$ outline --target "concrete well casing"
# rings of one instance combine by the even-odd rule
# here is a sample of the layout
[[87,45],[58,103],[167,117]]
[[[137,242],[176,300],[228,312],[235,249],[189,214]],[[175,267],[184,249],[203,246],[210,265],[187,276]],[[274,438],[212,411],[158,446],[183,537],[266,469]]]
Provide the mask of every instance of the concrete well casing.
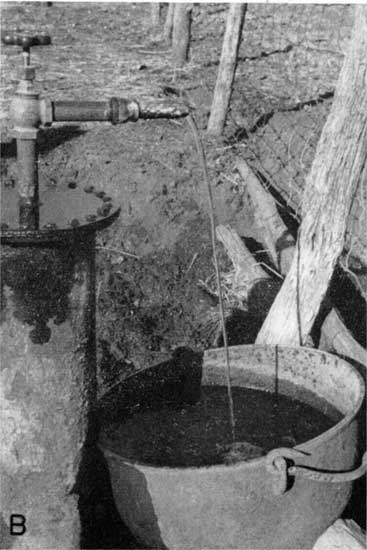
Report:
[[[90,405],[94,399],[96,387],[95,358],[95,233],[83,234],[80,239],[75,231],[70,239],[56,239],[49,243],[3,244],[1,258],[1,319],[0,328],[1,350],[0,389],[1,475],[2,548],[57,549],[79,548],[80,530],[77,495],[73,493],[87,431]],[[21,536],[10,536],[11,514],[24,515],[26,532]]]

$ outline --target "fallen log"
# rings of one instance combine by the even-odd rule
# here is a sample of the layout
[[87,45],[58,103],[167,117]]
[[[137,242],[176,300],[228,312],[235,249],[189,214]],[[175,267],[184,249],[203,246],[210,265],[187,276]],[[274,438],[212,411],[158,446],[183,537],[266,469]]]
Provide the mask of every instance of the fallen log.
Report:
[[275,200],[272,196],[262,185],[245,160],[237,160],[235,167],[243,179],[253,207],[253,211],[256,223],[263,236],[263,243],[266,247],[273,262],[276,267],[282,274],[286,274],[290,267],[294,251],[295,241],[279,214],[277,208]]
[[[239,160],[235,165],[243,178],[254,209],[254,217],[259,228],[263,230],[264,242],[268,248],[273,260],[277,261],[282,275],[287,275],[294,252],[295,241],[278,213],[275,199],[263,186],[251,169],[244,160]],[[366,351],[353,337],[341,319],[336,310],[332,309],[324,321],[321,331],[321,337],[318,348],[337,353],[365,365],[367,364],[367,356]],[[219,233],[218,237],[223,243],[232,261],[239,262],[238,256],[232,259],[231,254],[230,233],[227,232],[226,243],[221,239]],[[246,248],[241,271],[238,271],[237,282],[241,274],[246,268],[245,264],[249,263],[248,257],[249,253]],[[246,285],[251,286],[248,280]]]
[[285,280],[255,341],[260,344],[303,345],[313,326],[321,304],[326,294],[335,266],[343,252],[348,218],[355,195],[359,187],[367,180],[367,104],[366,85],[367,69],[365,61],[367,53],[367,7],[357,5],[355,9],[355,20],[348,50],[337,83],[334,100],[327,120],[323,128],[305,188],[302,203],[302,221],[300,226],[294,258]]
[[366,534],[358,525],[354,520],[347,520],[337,519],[317,540],[312,550],[362,550],[366,548]]
[[[230,225],[220,225],[216,227],[216,238],[222,243],[233,266],[232,270],[221,275],[222,294],[225,298],[225,314],[226,322],[237,324],[240,318],[240,325],[246,343],[252,343],[280,286],[280,282],[275,282],[256,260],[238,234]],[[215,347],[221,346],[222,338],[222,329],[218,319],[217,310],[214,315],[213,307],[211,308],[201,324],[205,327],[205,331]],[[217,292],[210,289],[201,280],[200,285],[207,293],[217,296]],[[241,310],[246,316],[246,324],[240,312]]]
[[232,292],[238,296],[240,300],[247,301],[249,293],[253,285],[258,281],[271,278],[255,260],[252,254],[247,248],[238,233],[229,225],[220,225],[216,227],[216,234],[218,239],[223,245],[233,265],[234,269],[233,273],[227,277]]

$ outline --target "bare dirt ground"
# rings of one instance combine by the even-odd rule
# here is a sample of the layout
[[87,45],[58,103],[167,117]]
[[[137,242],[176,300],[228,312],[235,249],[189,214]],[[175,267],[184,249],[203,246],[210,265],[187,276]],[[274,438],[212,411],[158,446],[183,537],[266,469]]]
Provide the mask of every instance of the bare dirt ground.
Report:
[[[126,371],[164,360],[176,346],[206,347],[212,343],[208,323],[215,303],[197,285],[213,274],[209,236],[206,190],[191,133],[184,121],[141,121],[114,127],[104,124],[59,125],[41,132],[39,165],[40,181],[97,183],[121,205],[121,215],[111,230],[100,235],[98,243],[98,337],[100,356],[100,385],[102,389],[114,380],[124,360]],[[312,159],[315,144],[324,122],[350,30],[351,10],[346,6],[295,6],[290,10],[285,4],[275,7],[251,4],[248,11],[231,109],[223,139],[215,140],[204,137],[215,200],[217,223],[233,223],[242,236],[261,241],[246,200],[244,188],[233,168],[235,158],[242,155],[255,168],[262,167],[278,177],[304,178]],[[47,30],[52,37],[52,46],[33,48],[32,58],[37,67],[37,83],[41,92],[51,98],[91,100],[117,96],[137,98],[164,97],[164,86],[183,89],[194,106],[197,122],[204,131],[209,112],[225,23],[226,7],[221,4],[201,4],[194,7],[191,59],[183,71],[172,69],[169,47],[160,39],[159,30],[151,28],[149,5],[142,3],[53,3],[51,8],[44,3],[22,2],[18,3],[4,2],[2,6],[2,29]],[[15,147],[9,132],[9,101],[15,87],[16,69],[21,62],[18,47],[2,47],[1,56],[2,176],[8,178],[15,177],[14,164]],[[281,137],[292,132],[295,138],[285,147]],[[229,267],[222,253],[221,265],[224,270]],[[272,119],[272,126],[266,124],[267,117]]]
[[[52,46],[33,48],[32,58],[37,67],[37,83],[42,94],[53,99],[96,100],[116,96],[140,99],[165,97],[164,89],[168,86],[183,90],[195,107],[195,117],[202,132],[214,194],[217,223],[232,223],[242,237],[259,244],[262,236],[255,226],[243,184],[233,167],[236,157],[245,158],[253,168],[274,179],[303,182],[313,157],[316,143],[330,107],[334,88],[351,28],[352,7],[344,5],[290,5],[249,4],[231,108],[224,136],[216,140],[205,135],[224,31],[226,4],[195,4],[190,62],[182,71],[172,69],[170,49],[160,38],[159,30],[151,28],[149,5],[144,3],[67,3],[3,2],[1,6],[2,29],[47,30],[52,37]],[[39,165],[40,183],[52,180],[56,183],[71,182],[100,185],[121,206],[121,215],[111,229],[99,235],[97,246],[97,281],[99,372],[99,386],[101,394],[119,378],[136,369],[165,360],[179,345],[201,350],[213,344],[212,320],[217,318],[216,301],[197,284],[213,276],[206,189],[191,133],[185,121],[139,121],[115,127],[105,124],[60,124],[41,132]],[[83,523],[88,526],[83,547],[113,548],[123,540],[125,548],[137,546],[120,522],[113,504],[104,467],[97,461],[92,495],[86,495],[82,509]],[[22,61],[18,47],[1,47],[0,115],[2,126],[2,178],[15,178],[15,147],[9,128],[9,103],[16,86],[16,70]],[[241,320],[241,336],[237,343],[254,341],[254,328],[265,315],[268,304],[259,304],[255,312]],[[220,248],[220,267],[226,272],[231,266]]]

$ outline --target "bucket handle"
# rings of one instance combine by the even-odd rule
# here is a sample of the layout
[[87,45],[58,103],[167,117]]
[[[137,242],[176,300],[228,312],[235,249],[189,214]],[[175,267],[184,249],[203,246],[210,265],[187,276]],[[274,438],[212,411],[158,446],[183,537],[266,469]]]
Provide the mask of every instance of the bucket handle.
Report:
[[361,465],[356,469],[344,472],[318,470],[307,466],[302,466],[296,465],[288,466],[286,459],[297,460],[297,458],[303,457],[308,454],[293,448],[278,448],[270,451],[266,457],[266,470],[272,474],[272,484],[273,494],[280,495],[284,493],[287,489],[288,475],[297,476],[315,481],[332,483],[349,482],[358,479],[366,473],[367,469],[367,452],[363,454]]

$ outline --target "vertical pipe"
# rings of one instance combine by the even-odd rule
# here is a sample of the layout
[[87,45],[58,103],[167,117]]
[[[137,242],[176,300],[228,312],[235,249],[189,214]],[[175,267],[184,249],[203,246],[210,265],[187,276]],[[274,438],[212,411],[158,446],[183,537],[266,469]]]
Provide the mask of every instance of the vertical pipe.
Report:
[[22,229],[30,229],[34,230],[39,228],[38,183],[37,156],[36,139],[21,139],[17,138],[17,145],[18,175],[19,209],[19,227]]
[[[65,549],[80,548],[80,525],[77,495],[73,493],[87,431],[90,409],[96,390],[95,329],[95,285],[94,232],[83,239],[44,246],[4,246],[1,258],[1,306],[0,327],[1,349],[0,389],[1,469],[0,474],[2,523],[9,538],[3,541],[6,547],[29,549]],[[26,530],[22,536],[10,536],[12,514],[24,516]]]

